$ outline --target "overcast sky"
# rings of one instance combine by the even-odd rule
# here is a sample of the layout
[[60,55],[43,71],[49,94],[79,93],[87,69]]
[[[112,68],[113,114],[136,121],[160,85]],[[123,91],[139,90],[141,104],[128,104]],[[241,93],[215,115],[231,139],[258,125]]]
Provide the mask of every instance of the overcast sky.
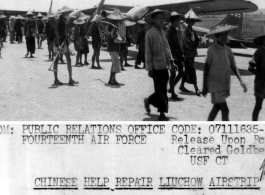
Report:
[[[34,9],[38,11],[48,11],[51,0],[1,0],[2,2],[1,1],[0,9],[4,9],[23,10],[30,10]],[[53,0],[53,10],[56,10],[60,8],[65,5],[66,5],[71,8],[74,8],[83,9],[92,7],[100,2],[97,0]],[[171,3],[179,1],[180,0],[132,0],[128,1],[122,0],[105,0],[106,5],[107,4],[111,4],[130,5],[155,5],[165,3]],[[260,8],[265,8],[265,0],[251,0],[252,2],[257,4]]]

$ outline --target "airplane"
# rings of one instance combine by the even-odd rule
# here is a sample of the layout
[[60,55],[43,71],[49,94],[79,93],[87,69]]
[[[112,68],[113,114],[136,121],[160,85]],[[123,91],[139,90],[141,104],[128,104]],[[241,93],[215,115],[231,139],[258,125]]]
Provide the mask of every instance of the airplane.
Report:
[[[225,18],[218,23],[210,27],[206,28],[199,27],[195,26],[193,26],[193,30],[195,30],[200,39],[200,43],[199,48],[207,48],[214,43],[214,38],[211,36],[207,36],[207,35],[211,28],[221,25],[225,25],[226,24],[234,26],[237,26],[238,28],[234,30],[229,33],[229,41],[228,45],[232,48],[258,48],[259,46],[255,44],[250,40],[246,40],[242,38],[243,17],[243,13],[235,13],[231,14],[227,14]],[[186,22],[181,24],[181,29],[185,29],[187,26]]]
[[[250,1],[244,0],[178,0],[177,3],[161,4],[162,5],[142,6],[139,5],[135,6],[130,6],[118,5],[104,4],[101,9],[105,11],[106,16],[112,13],[112,12],[116,7],[122,12],[125,17],[125,19],[136,22],[143,17],[148,13],[156,9],[167,10],[171,12],[176,11],[179,13],[184,14],[188,12],[192,7],[196,14],[201,15],[215,15],[224,14],[243,13],[247,13],[256,11],[258,9],[257,5]],[[88,9],[81,10],[84,14],[92,15],[98,6]]]
[[[184,14],[188,12],[192,8],[199,15],[213,15],[235,13],[247,13],[256,11],[258,9],[257,5],[247,0],[179,0],[175,3],[171,3],[158,5],[146,6],[139,6],[141,5],[134,6],[116,5],[106,4],[102,5],[101,10],[104,10],[107,15],[111,13],[113,9],[118,8],[123,13],[127,20],[133,21],[135,22],[142,18],[146,14],[156,9],[167,10],[171,12],[176,11],[179,13]],[[28,11],[16,10],[6,10],[0,9],[0,12],[8,16],[11,15],[16,15],[18,14],[23,15]],[[92,8],[81,10],[84,14],[93,15],[97,9],[97,5]],[[43,11],[39,13],[44,13]]]
[[[184,14],[188,12],[191,8],[199,15],[209,15],[228,14],[228,16],[222,21],[219,23],[228,23],[224,20],[231,21],[227,18],[233,16],[238,17],[239,21],[243,20],[243,13],[247,13],[256,11],[258,9],[257,5],[247,0],[180,0],[176,3],[173,3],[157,5],[147,6],[139,6],[141,5],[133,6],[113,5],[107,4],[101,5],[102,15],[106,16],[112,13],[113,9],[118,8],[123,14],[125,18],[130,21],[137,21],[143,18],[145,15],[153,10],[158,9],[172,11],[176,11],[179,13]],[[200,37],[201,41],[201,45],[205,44],[204,48],[213,43],[213,40],[206,36],[206,33],[209,32],[209,29],[194,27],[194,28],[198,33]],[[250,41],[246,41],[239,37],[241,36],[236,36],[231,38],[231,44],[243,47],[242,43],[247,44],[252,42]],[[83,14],[93,15],[99,6],[94,6],[93,8],[81,10]],[[15,10],[0,10],[0,12],[9,13],[15,13]],[[242,22],[237,22],[241,27],[235,32],[241,32],[242,26]],[[237,13],[236,16],[232,14]]]
[[[128,6],[114,5],[104,4],[102,7],[102,15],[106,16],[112,13],[113,9],[118,8],[122,13],[127,20],[135,22],[142,18],[148,13],[155,9],[159,9],[171,11],[176,11],[179,13],[184,14],[188,12],[192,7],[196,14],[201,15],[209,15],[228,14],[222,21],[215,25],[209,28],[193,27],[197,33],[201,40],[199,48],[208,47],[215,42],[213,39],[207,36],[207,34],[212,27],[223,24],[227,24],[237,26],[239,27],[231,33],[233,34],[229,38],[230,42],[228,46],[236,48],[242,48],[251,47],[258,48],[252,41],[242,39],[241,35],[242,29],[243,17],[243,13],[255,12],[258,8],[255,4],[249,1],[243,0],[184,0],[180,0],[176,3],[164,4],[160,5],[150,6],[146,6],[146,7],[138,5],[134,7],[132,6]],[[94,7],[94,8],[82,10],[83,13],[90,15],[95,10],[97,6]],[[137,32],[138,27],[132,27],[133,40],[135,39]],[[182,25],[187,26],[184,22]]]
[[[257,5],[247,0],[179,0],[175,3],[163,4],[159,5],[145,6],[136,5],[138,6],[113,5],[107,4],[102,5],[101,10],[107,15],[112,13],[113,9],[118,8],[125,15],[125,19],[136,22],[140,19],[146,14],[156,9],[167,10],[171,12],[176,11],[179,13],[184,14],[188,12],[191,8],[199,15],[216,15],[220,14],[241,13],[247,13],[256,11],[258,9]],[[2,13],[9,16],[10,14],[15,15],[19,14],[24,15],[27,11],[15,10],[0,10]],[[97,9],[98,6],[95,6],[92,8],[81,10],[84,14],[93,15]]]

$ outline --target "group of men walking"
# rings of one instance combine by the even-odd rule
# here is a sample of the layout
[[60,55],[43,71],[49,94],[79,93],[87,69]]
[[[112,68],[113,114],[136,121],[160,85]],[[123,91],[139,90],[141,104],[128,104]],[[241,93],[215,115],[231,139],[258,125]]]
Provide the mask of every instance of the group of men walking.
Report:
[[[191,92],[185,88],[185,83],[189,83],[194,85],[196,95],[200,96],[201,92],[197,85],[196,71],[194,66],[195,58],[197,55],[197,48],[200,41],[196,33],[192,27],[195,23],[201,21],[195,13],[191,9],[185,16],[176,12],[169,13],[168,11],[160,10],[156,10],[148,14],[145,18],[146,22],[154,26],[147,32],[145,44],[145,54],[147,70],[149,71],[149,76],[153,78],[154,81],[155,93],[144,100],[146,111],[150,112],[150,105],[157,107],[160,114],[158,120],[169,120],[165,115],[168,111],[168,100],[167,93],[171,93],[171,99],[178,101],[183,100],[175,93],[175,85],[182,79],[179,89],[184,92]],[[188,26],[182,33],[179,28],[181,20],[185,20]],[[171,25],[166,31],[163,30],[164,20],[170,21]],[[167,92],[167,89],[168,80],[170,88]],[[169,77],[168,67],[170,71],[170,75]],[[178,70],[178,75],[176,74]]]
[[[149,75],[153,80],[154,86],[154,93],[144,100],[144,105],[147,112],[151,112],[150,105],[155,106],[160,114],[158,120],[163,121],[168,120],[165,114],[169,111],[167,93],[171,94],[171,99],[177,101],[182,101],[175,91],[175,86],[181,81],[179,89],[184,92],[191,92],[184,87],[186,83],[192,84],[195,90],[195,94],[199,96],[205,96],[210,92],[213,107],[209,115],[208,120],[214,120],[218,112],[221,110],[223,120],[229,120],[229,110],[225,99],[230,95],[230,74],[229,69],[233,70],[245,92],[247,89],[238,71],[233,54],[230,48],[226,46],[229,32],[237,27],[226,25],[217,26],[208,33],[209,36],[214,36],[216,40],[215,44],[208,48],[205,66],[202,91],[198,88],[197,81],[196,70],[194,65],[197,54],[197,50],[200,40],[192,27],[197,22],[201,22],[201,19],[191,9],[187,14],[183,15],[176,12],[171,13],[167,11],[157,9],[147,14],[144,19],[137,21],[140,25],[137,38],[136,44],[138,51],[137,57],[135,61],[135,69],[139,69],[139,65],[143,63]],[[77,53],[75,66],[82,65],[82,54],[86,55],[84,64],[88,65],[87,54],[89,51],[88,40],[88,31],[91,32],[93,53],[92,58],[92,68],[101,69],[100,62],[101,35],[100,24],[104,21],[95,19],[91,21],[90,26],[87,19],[80,17],[74,20],[75,25],[69,32],[66,27],[70,20],[69,15],[73,10],[65,6],[57,12],[61,15],[57,21],[58,14],[50,13],[43,19],[43,15],[39,14],[37,22],[33,19],[33,13],[29,11],[27,14],[28,19],[24,24],[20,21],[15,23],[14,29],[24,29],[24,34],[26,38],[27,52],[25,57],[34,57],[35,49],[35,34],[37,38],[38,49],[42,47],[43,34],[46,35],[50,60],[54,61],[53,72],[54,70],[54,85],[61,85],[62,83],[58,78],[58,64],[59,60],[63,61],[62,56],[66,57],[69,76],[69,84],[74,85],[80,82],[73,80],[72,71],[71,58],[72,52],[70,46],[73,42],[74,48]],[[128,34],[124,17],[118,9],[115,9],[112,14],[106,16],[111,22],[105,22],[107,25],[104,35],[107,39],[107,51],[109,52],[112,62],[108,84],[111,85],[121,85],[116,79],[116,74],[123,70],[123,61],[127,66],[128,44]],[[253,114],[253,120],[257,120],[265,94],[265,85],[263,77],[263,72],[265,64],[264,55],[261,54],[265,47],[265,37],[259,37],[254,41],[263,46],[255,54],[251,66],[256,75],[255,86],[256,105]],[[180,30],[180,21],[185,21],[187,25],[186,29],[182,33]],[[4,37],[4,31],[2,25],[0,25],[0,36],[1,44]],[[21,33],[16,33],[18,43],[22,42]],[[10,42],[13,43],[13,39],[12,28],[10,28]],[[165,21],[169,21],[171,23],[165,31]],[[145,24],[149,24],[152,27],[146,32]],[[169,82],[169,90],[166,89]]]
[[[174,12],[170,13],[163,10],[155,10],[144,17],[147,23],[152,24],[152,28],[147,33],[145,39],[145,53],[146,67],[149,76],[153,78],[155,92],[144,100],[145,108],[148,113],[150,113],[150,104],[158,109],[159,115],[158,120],[164,121],[169,119],[165,115],[168,111],[167,85],[169,80],[170,86],[169,92],[172,94],[171,98],[177,100],[179,99],[174,90],[176,84],[183,75],[183,79],[179,89],[184,92],[188,92],[184,85],[186,82],[194,85],[196,95],[201,95],[205,96],[211,92],[211,100],[213,107],[207,119],[211,121],[215,119],[219,111],[221,111],[223,121],[229,121],[229,110],[226,99],[230,95],[231,81],[230,69],[232,69],[239,81],[244,91],[247,92],[247,88],[241,77],[237,68],[234,56],[231,49],[226,45],[228,38],[228,33],[238,27],[234,26],[226,25],[215,26],[207,35],[215,37],[216,42],[208,48],[204,71],[202,92],[198,89],[197,82],[196,73],[194,65],[194,59],[197,55],[197,47],[199,43],[199,39],[192,27],[197,22],[201,21],[191,9],[185,16]],[[254,43],[262,46],[255,53],[253,59],[250,63],[250,69],[256,75],[255,80],[255,89],[256,102],[252,116],[253,121],[258,120],[258,116],[262,106],[263,100],[265,96],[265,79],[263,78],[265,74],[265,58],[262,53],[265,47],[265,36],[254,38]],[[181,39],[176,29],[179,23],[180,19],[185,19],[188,26],[181,34]],[[163,29],[163,22],[170,19],[171,25],[166,33]],[[183,64],[185,64],[185,70],[183,74]],[[180,71],[177,77],[175,71]],[[170,80],[169,78],[170,71]]]

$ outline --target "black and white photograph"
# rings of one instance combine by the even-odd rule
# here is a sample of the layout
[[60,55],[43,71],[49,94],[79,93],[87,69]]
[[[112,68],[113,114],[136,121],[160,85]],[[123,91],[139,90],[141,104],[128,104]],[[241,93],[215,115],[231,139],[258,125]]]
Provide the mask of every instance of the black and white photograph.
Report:
[[1,86],[0,121],[215,121],[256,121],[265,119],[265,113],[262,109],[265,87],[263,67],[265,25],[265,2],[261,0],[196,0],[154,1],[133,0],[129,2],[118,0],[77,0],[73,1],[51,0],[10,0],[1,2],[0,12],[1,32]]
[[115,0],[0,0],[0,71],[1,77],[0,100],[0,195],[181,195],[265,195],[265,110],[262,105],[265,94],[265,0],[133,0],[129,1]]

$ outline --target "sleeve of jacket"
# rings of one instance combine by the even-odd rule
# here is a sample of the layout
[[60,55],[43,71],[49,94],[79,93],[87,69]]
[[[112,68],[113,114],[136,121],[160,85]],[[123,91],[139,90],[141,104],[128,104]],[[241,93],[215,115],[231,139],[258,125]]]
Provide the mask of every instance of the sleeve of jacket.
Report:
[[200,43],[200,40],[196,32],[197,31],[193,31],[195,36],[195,41],[196,47],[198,47]]
[[47,23],[44,30],[47,37],[48,37],[48,33],[47,30],[49,23]]
[[141,41],[144,37],[144,33],[145,34],[143,30],[141,29],[138,33],[137,40],[136,44],[139,45]]
[[26,29],[27,22],[25,22],[24,25],[24,34],[26,37],[26,31],[27,27]]
[[174,58],[173,58],[169,43],[168,42],[167,37],[166,39],[167,35],[165,31],[164,33],[166,48],[166,56],[169,64],[169,60],[175,61],[174,60]]
[[167,38],[167,42],[168,42],[171,53],[174,59],[178,58],[176,57],[178,56],[176,56],[174,51],[175,51],[173,43],[172,36],[173,36],[171,31],[169,30],[167,30],[166,33]]
[[185,49],[192,50],[191,46],[190,45],[189,41],[186,34],[186,30],[185,29],[182,33],[181,38],[182,42],[181,40],[182,44],[182,49],[184,52]]
[[236,63],[234,55],[230,47],[227,46],[227,48],[229,52],[229,56],[230,60],[231,68],[236,68]]
[[153,57],[152,52],[152,40],[150,34],[151,33],[147,33],[145,39],[145,56],[146,70],[149,71],[153,71],[153,65],[152,61]]

